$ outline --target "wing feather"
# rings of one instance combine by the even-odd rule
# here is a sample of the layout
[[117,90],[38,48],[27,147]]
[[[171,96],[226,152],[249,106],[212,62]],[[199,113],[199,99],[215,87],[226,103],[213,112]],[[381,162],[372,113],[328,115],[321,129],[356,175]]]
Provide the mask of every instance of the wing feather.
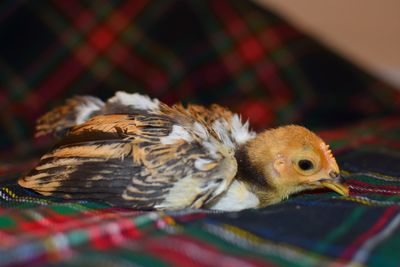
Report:
[[49,133],[53,133],[56,135],[62,137],[69,128],[81,123],[82,123],[92,116],[95,112],[100,110],[105,104],[99,99],[95,97],[89,96],[75,96],[74,98],[68,99],[64,105],[59,106],[48,112],[40,118],[38,119],[37,123],[36,132],[36,136],[44,135]]
[[[149,113],[157,114],[165,106],[156,99],[151,99],[150,97],[136,93],[131,94],[119,91],[104,103],[100,99],[90,96],[77,96],[67,100],[65,104],[52,110],[39,119],[37,125],[37,135],[41,135],[49,133],[54,133],[59,136],[65,135],[70,128],[83,123],[88,120],[99,115],[122,114],[140,114],[144,115],[137,121],[143,128],[143,134],[160,131],[168,131],[168,128],[162,128],[165,121],[161,116],[168,116],[168,114],[159,114],[159,117],[149,116],[145,115]],[[188,105],[186,108],[181,105],[174,105],[174,111],[179,113],[188,115],[208,126],[214,131],[225,144],[232,147],[236,147],[255,137],[255,133],[249,129],[249,123],[243,123],[239,115],[233,113],[226,108],[214,104],[209,107],[197,105]],[[106,122],[103,116],[98,135],[103,131],[108,132],[109,127],[122,130],[118,122],[112,121],[116,118],[111,117],[111,124]],[[85,124],[84,129],[92,126]],[[89,139],[94,135],[91,131]],[[119,133],[123,134],[123,130]]]
[[50,152],[44,155],[38,165],[26,176],[19,180],[20,185],[34,190],[45,195],[76,199],[93,199],[107,202],[114,205],[131,207],[139,209],[177,209],[189,207],[199,208],[222,193],[230,184],[236,173],[237,166],[233,149],[224,145],[213,130],[207,127],[203,120],[192,116],[184,109],[169,107],[160,103],[157,111],[139,110],[130,114],[116,114],[95,116],[84,123],[73,127],[65,138]]

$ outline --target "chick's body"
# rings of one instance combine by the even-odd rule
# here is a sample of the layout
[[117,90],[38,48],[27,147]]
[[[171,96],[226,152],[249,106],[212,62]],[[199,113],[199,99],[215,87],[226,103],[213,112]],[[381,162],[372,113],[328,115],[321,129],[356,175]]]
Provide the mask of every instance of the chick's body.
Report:
[[293,125],[265,131],[259,134],[252,132],[247,123],[242,123],[239,116],[215,104],[208,108],[191,104],[187,108],[177,105],[171,107],[142,95],[119,92],[105,103],[94,97],[76,97],[65,104],[44,115],[38,122],[38,134],[54,133],[65,135],[51,152],[44,155],[38,165],[26,176],[19,180],[20,185],[34,190],[44,195],[75,199],[91,199],[104,201],[114,205],[131,207],[139,209],[163,209],[206,208],[224,210],[236,210],[261,207],[278,202],[294,193],[305,190],[326,187],[342,194],[347,194],[347,189],[340,180],[338,167],[329,149],[320,138],[305,128]]

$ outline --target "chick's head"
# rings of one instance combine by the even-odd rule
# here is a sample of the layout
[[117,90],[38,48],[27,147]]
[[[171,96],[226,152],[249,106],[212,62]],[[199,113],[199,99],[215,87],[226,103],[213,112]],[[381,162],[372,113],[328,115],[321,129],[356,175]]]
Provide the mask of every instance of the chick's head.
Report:
[[260,134],[248,144],[248,155],[251,163],[264,178],[267,184],[274,189],[279,200],[287,197],[291,194],[305,190],[324,188],[328,188],[342,195],[348,195],[348,187],[344,184],[336,161],[329,148],[320,137],[307,129],[300,126],[290,125],[266,131]]

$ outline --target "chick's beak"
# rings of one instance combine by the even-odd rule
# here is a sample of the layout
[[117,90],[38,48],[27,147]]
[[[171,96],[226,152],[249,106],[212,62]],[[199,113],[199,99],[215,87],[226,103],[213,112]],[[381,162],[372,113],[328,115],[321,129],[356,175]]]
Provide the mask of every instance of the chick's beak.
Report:
[[331,178],[324,178],[317,181],[324,187],[332,190],[339,194],[344,196],[348,196],[349,194],[349,190],[348,186],[344,183],[344,181],[343,177],[339,174],[335,172],[332,172],[329,174]]

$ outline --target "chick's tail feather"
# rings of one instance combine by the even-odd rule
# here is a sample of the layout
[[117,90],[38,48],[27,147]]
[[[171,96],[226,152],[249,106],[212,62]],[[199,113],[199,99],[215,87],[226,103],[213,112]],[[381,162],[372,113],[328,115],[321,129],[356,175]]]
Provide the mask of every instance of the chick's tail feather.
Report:
[[64,105],[58,106],[53,109],[45,114],[37,120],[36,127],[36,132],[35,136],[40,136],[48,134],[52,134],[56,136],[61,137],[67,132],[69,128],[82,123],[92,117],[104,106],[104,102],[98,98],[90,96],[76,96],[67,100]]

